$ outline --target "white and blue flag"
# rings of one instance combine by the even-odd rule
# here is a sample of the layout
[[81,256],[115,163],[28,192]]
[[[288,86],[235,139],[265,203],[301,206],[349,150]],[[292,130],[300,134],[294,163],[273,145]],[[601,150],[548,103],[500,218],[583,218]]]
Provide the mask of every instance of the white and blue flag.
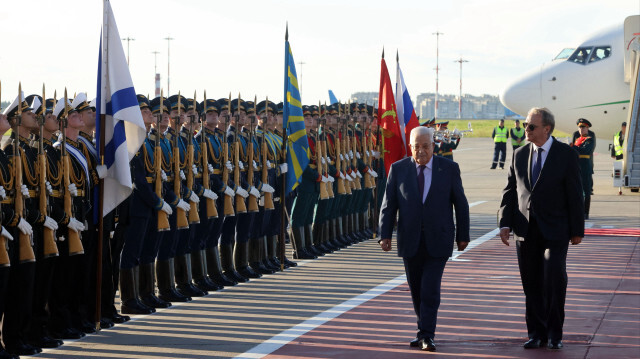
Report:
[[[96,104],[96,135],[99,163],[101,156],[104,156],[104,164],[108,169],[104,182],[103,215],[107,214],[128,197],[132,192],[133,188],[129,163],[138,151],[144,140],[146,132],[123,48],[109,0],[103,0],[103,20],[98,67]],[[104,153],[100,153],[100,138],[104,138]],[[104,118],[104,134],[100,134],[100,125]]]

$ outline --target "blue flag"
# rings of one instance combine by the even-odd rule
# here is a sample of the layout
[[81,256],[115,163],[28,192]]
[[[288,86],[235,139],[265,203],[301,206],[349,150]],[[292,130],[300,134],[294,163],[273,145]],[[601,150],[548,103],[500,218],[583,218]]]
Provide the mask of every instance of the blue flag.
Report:
[[283,120],[283,126],[286,131],[287,137],[287,158],[288,170],[286,174],[286,192],[287,194],[293,190],[298,186],[303,172],[309,163],[310,151],[305,126],[295,64],[290,47],[289,42],[285,40],[285,74]]

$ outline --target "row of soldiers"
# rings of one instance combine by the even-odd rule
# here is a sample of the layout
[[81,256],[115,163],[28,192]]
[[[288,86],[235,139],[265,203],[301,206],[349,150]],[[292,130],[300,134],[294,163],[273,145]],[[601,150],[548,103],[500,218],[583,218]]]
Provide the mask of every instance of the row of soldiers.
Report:
[[[375,180],[385,170],[380,156],[374,108],[362,105],[303,106],[311,163],[303,170],[299,186],[289,194],[282,193],[282,177],[289,169],[283,147],[282,104],[225,99],[197,101],[178,95],[150,99],[138,94],[137,100],[148,135],[130,165],[134,187],[132,195],[104,218],[102,247],[98,249],[97,192],[99,181],[107,175],[107,168],[99,162],[94,137],[96,118],[94,103],[89,103],[84,93],[55,100],[34,94],[23,99],[22,92],[0,117],[0,132],[14,131],[0,153],[2,224],[0,251],[0,313],[3,317],[1,358],[36,354],[43,348],[59,347],[64,339],[76,339],[130,319],[126,314],[147,314],[213,291],[297,265],[279,254],[278,245],[285,240],[279,222],[287,222],[295,259],[311,259],[373,237],[374,218],[385,184]],[[120,287],[121,315],[114,304],[116,288]],[[96,265],[100,252],[102,265],[98,276]],[[98,308],[101,314],[98,329],[95,324]],[[100,291],[99,309],[96,303],[96,291]]]

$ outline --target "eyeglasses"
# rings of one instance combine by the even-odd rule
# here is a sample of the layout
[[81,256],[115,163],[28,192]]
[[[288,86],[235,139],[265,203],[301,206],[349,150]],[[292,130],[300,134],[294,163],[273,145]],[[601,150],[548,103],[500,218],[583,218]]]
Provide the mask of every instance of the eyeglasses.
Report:
[[415,151],[424,150],[426,151],[433,147],[432,146],[431,144],[426,144],[424,145],[413,145],[409,146]]
[[524,126],[526,130],[530,131],[534,131],[537,127],[536,125],[526,122],[524,122],[523,125]]

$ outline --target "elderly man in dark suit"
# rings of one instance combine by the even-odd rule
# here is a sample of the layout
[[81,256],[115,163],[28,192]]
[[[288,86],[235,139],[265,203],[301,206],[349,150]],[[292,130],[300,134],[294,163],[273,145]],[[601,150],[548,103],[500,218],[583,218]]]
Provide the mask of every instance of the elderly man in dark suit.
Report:
[[384,251],[390,251],[392,234],[397,214],[398,222],[397,236],[398,256],[403,258],[407,278],[417,319],[418,331],[416,338],[409,344],[427,351],[436,351],[434,342],[437,314],[440,302],[441,281],[446,262],[453,252],[453,243],[455,238],[459,252],[465,249],[469,241],[469,207],[463,188],[458,164],[446,158],[433,156],[433,129],[419,126],[411,131],[410,140],[413,157],[400,160],[391,165],[387,181],[386,190],[380,213],[381,246]]
[[526,320],[529,339],[523,346],[528,349],[543,347],[548,342],[549,349],[561,349],[567,281],[566,260],[569,243],[577,246],[584,235],[584,209],[577,152],[551,136],[555,125],[553,114],[547,108],[534,108],[529,111],[525,127],[528,144],[515,151],[509,173],[507,185],[504,189],[500,212],[500,238],[508,246],[510,233],[514,232],[521,278],[526,299]]

